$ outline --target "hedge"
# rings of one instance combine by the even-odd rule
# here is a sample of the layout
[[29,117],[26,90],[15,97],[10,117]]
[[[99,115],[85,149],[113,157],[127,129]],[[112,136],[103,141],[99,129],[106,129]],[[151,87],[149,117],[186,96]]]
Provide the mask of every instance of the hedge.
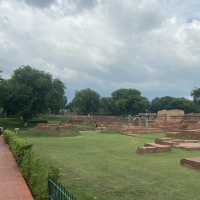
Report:
[[33,151],[32,147],[33,145],[29,143],[23,138],[21,138],[11,131],[5,131],[4,136],[6,142],[9,146],[24,177],[32,193],[35,200],[47,200],[48,198],[48,179],[49,177],[54,180],[57,181],[59,177],[59,170],[56,168],[52,166],[48,166],[45,162],[41,160],[39,156]]

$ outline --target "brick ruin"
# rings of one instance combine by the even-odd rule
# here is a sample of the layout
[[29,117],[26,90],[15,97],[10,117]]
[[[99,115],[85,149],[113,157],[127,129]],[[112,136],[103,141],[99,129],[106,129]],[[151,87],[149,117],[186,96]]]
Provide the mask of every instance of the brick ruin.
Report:
[[[137,115],[137,116],[125,118],[109,116],[93,116],[87,119],[87,120],[95,122],[98,129],[104,129],[109,128],[118,130],[124,134],[129,135],[133,135],[143,133],[149,133],[164,132],[169,137],[163,138],[157,138],[154,142],[145,144],[143,147],[138,147],[136,151],[137,154],[141,155],[145,154],[169,152],[174,148],[192,151],[200,151],[200,114],[186,114],[181,110],[163,110],[156,113],[142,113]],[[180,160],[181,165],[194,168],[196,169],[200,169],[200,157],[196,158],[184,158]]]
[[48,128],[52,129],[56,127],[59,128],[70,128],[73,124],[88,123],[95,123],[97,130],[113,129],[127,135],[145,133],[158,133],[163,132],[167,133],[167,136],[172,137],[187,137],[190,139],[200,139],[200,114],[186,114],[181,110],[163,110],[156,113],[141,113],[135,116],[122,117],[120,116],[113,116],[91,115],[74,115],[66,116],[70,119],[68,124],[38,124],[38,128]]
[[141,154],[151,153],[155,153],[166,152],[171,151],[172,148],[182,149],[192,151],[199,151],[200,149],[200,140],[193,140],[177,139],[169,138],[165,137],[167,138],[159,138],[155,139],[155,141],[151,143],[147,143],[142,147],[138,147],[136,153]]
[[[97,130],[112,129],[120,132],[127,135],[132,135],[144,133],[158,133],[162,132],[166,133],[166,138],[157,138],[154,142],[145,144],[143,147],[137,147],[136,153],[141,155],[146,154],[153,153],[170,152],[174,148],[176,148],[193,151],[200,151],[200,114],[186,114],[181,110],[163,110],[156,113],[141,113],[136,116],[123,117],[115,116],[94,116],[90,115],[86,116],[76,115],[70,116],[69,124],[38,124],[38,128],[46,129],[50,129],[71,128],[74,124],[87,123],[95,123]],[[188,166],[195,168],[200,169],[200,157],[198,158],[185,158],[180,161],[181,165]]]
[[200,157],[196,157],[192,158],[187,158],[181,159],[180,164],[184,166],[196,169],[200,169]]
[[97,129],[103,130],[106,129],[114,129],[119,131],[125,134],[130,134],[160,132],[164,132],[168,133],[170,137],[183,136],[187,135],[196,139],[200,139],[200,114],[186,114],[181,110],[163,110],[156,113],[141,113],[135,116],[122,117],[118,116],[112,116],[90,115],[87,116],[83,115],[76,115],[70,116],[70,121],[72,124],[77,123],[87,122],[88,123],[92,122],[96,124]]
[[37,124],[36,128],[39,129],[49,129],[53,130],[58,129],[67,129],[72,128],[73,125],[68,123],[62,124],[54,124],[44,123],[41,123]]

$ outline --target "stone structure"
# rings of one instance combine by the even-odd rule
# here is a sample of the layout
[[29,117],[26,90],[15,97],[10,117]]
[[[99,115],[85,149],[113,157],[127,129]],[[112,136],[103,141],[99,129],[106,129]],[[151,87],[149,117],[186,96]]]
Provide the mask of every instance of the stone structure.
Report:
[[181,162],[181,165],[189,167],[196,169],[200,169],[200,157],[197,157],[193,158],[187,158],[181,159],[180,164]]
[[36,128],[41,129],[68,129],[72,127],[72,124],[66,124],[68,123],[62,124],[53,124],[43,123],[39,123]]
[[142,147],[138,147],[136,151],[137,154],[141,154],[152,153],[156,153],[167,152],[171,151],[171,146],[167,145],[162,145],[154,143],[149,143],[147,144],[146,144]]
[[140,154],[151,153],[155,153],[171,151],[172,148],[177,148],[194,151],[198,150],[199,152],[200,148],[200,140],[185,140],[181,139],[165,138],[157,138],[154,143],[148,143],[143,145],[145,146],[141,147],[138,147],[136,153]]
[[185,116],[184,111],[180,110],[162,110],[160,111],[159,111],[156,118],[152,124],[153,127],[158,127],[163,129],[164,130],[173,129],[171,128],[175,129],[179,128],[179,127],[183,121]]
[[136,134],[143,133],[160,132],[164,132],[168,133],[170,137],[181,137],[190,136],[194,139],[200,139],[200,114],[184,114],[184,110],[162,110],[157,113],[141,113],[135,116],[122,117],[118,116],[104,116],[98,115],[94,116],[90,115],[89,116],[79,115],[74,115],[70,116],[70,123],[74,124],[85,123],[95,123],[98,130],[113,129],[121,132],[125,134]]

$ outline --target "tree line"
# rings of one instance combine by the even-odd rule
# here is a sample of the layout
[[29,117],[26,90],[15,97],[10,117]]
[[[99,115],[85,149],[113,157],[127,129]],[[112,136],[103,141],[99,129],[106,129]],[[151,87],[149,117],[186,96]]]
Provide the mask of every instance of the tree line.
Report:
[[62,81],[58,79],[54,79],[50,74],[35,69],[29,66],[22,66],[14,71],[10,79],[3,79],[0,75],[0,108],[2,113],[8,116],[16,115],[22,117],[25,121],[39,114],[50,113],[57,114],[64,111],[73,112],[79,114],[91,114],[114,115],[135,115],[139,113],[150,112],[156,112],[163,109],[181,109],[188,113],[200,112],[200,88],[196,88],[190,93],[194,100],[190,100],[185,98],[179,98],[167,96],[165,97],[157,97],[151,101],[144,97],[140,91],[136,89],[119,89],[115,91],[108,97],[102,97],[94,90],[88,88],[76,92],[75,96],[71,102],[67,104],[67,98],[65,94],[66,87]]
[[185,98],[180,98],[167,96],[163,97],[158,97],[150,101],[145,97],[141,95],[141,91],[134,89],[120,89],[113,92],[110,97],[102,97],[95,91],[90,89],[86,89],[76,92],[75,96],[71,103],[68,105],[68,109],[73,112],[81,114],[86,114],[90,113],[94,114],[115,115],[135,115],[139,113],[150,112],[156,113],[160,110],[167,109],[181,109],[185,111],[185,113],[200,113],[200,89],[196,87],[191,94],[194,100],[190,100]]

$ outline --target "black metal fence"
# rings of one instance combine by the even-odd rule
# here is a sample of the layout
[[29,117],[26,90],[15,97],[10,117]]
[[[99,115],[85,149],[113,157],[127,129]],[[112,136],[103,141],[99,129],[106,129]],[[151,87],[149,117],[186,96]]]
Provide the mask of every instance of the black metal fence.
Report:
[[49,196],[49,200],[76,200],[76,198],[71,194],[67,191],[66,190],[61,184],[55,182],[51,179],[49,179],[48,182]]

